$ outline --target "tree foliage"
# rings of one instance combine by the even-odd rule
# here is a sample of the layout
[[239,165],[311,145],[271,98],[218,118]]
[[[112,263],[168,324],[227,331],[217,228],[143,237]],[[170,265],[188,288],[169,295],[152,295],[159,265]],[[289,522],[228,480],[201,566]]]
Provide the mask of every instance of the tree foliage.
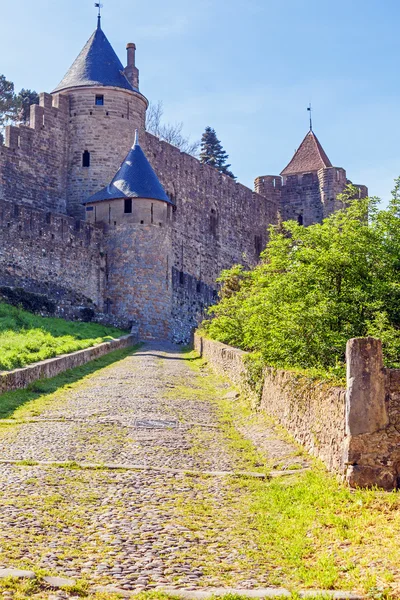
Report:
[[4,75],[0,75],[0,133],[8,122],[16,120],[18,113],[18,104],[17,97],[14,90],[14,84],[10,81],[8,81]]
[[188,137],[183,134],[183,122],[173,123],[163,123],[163,117],[164,111],[162,102],[158,101],[157,103],[150,103],[146,115],[146,130],[160,139],[165,141],[178,148],[182,151],[193,156],[197,157],[200,145],[200,141],[193,141]]
[[215,130],[208,126],[206,128],[201,141],[200,160],[203,164],[207,164],[215,168],[220,172],[229,176],[234,179],[237,179],[229,169],[231,165],[227,163],[229,156],[223,148],[221,143],[216,134]]
[[29,124],[30,106],[39,103],[39,95],[34,90],[23,89],[16,95],[13,82],[7,80],[4,75],[0,75],[0,144],[4,143],[4,138],[3,134],[4,128],[7,124],[17,122],[25,124]]
[[18,120],[24,124],[28,124],[30,120],[30,107],[35,104],[39,104],[39,96],[37,92],[33,90],[27,89],[22,89],[19,93],[17,97],[18,107]]
[[263,254],[261,263],[251,271],[245,271],[240,265],[224,272],[220,280],[222,287],[220,303],[211,309],[212,319],[202,324],[205,331],[214,339],[260,354],[264,364],[286,368],[314,369],[325,374],[343,375],[346,342],[349,338],[372,335],[383,340],[386,366],[400,367],[400,179],[398,179],[388,210],[379,210],[377,199],[352,200],[356,188],[349,187],[341,198],[345,207],[320,223],[305,228],[293,221],[283,222],[279,228],[270,227],[269,242]]

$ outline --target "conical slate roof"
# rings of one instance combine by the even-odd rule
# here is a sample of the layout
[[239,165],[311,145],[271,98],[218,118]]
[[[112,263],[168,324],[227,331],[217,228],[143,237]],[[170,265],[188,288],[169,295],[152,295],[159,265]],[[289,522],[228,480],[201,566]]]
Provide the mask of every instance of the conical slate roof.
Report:
[[60,92],[66,89],[76,87],[101,86],[121,88],[132,91],[138,91],[133,87],[124,74],[124,68],[118,57],[101,28],[99,21],[99,25],[61,82],[52,93]]
[[292,159],[285,169],[280,173],[283,176],[305,173],[316,171],[322,168],[333,167],[329,159],[313,131],[309,131]]
[[116,199],[141,198],[145,198],[163,201],[173,204],[165,192],[157,176],[145,155],[138,142],[138,138],[136,133],[135,143],[125,159],[117,173],[110,184],[82,203],[84,204],[98,202]]

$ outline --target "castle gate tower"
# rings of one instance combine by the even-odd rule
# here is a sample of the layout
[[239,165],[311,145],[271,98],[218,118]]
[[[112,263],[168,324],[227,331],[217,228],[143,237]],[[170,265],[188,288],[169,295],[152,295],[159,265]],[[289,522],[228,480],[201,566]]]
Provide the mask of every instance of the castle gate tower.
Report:
[[139,91],[139,74],[135,64],[135,45],[131,43],[127,45],[128,63],[125,69],[101,28],[100,16],[97,28],[63,79],[53,92],[53,96],[60,94],[68,98],[69,108],[67,176],[67,213],[78,218],[84,218],[82,202],[109,182],[121,164],[131,146],[136,128],[143,132],[145,125],[145,117],[148,101]]

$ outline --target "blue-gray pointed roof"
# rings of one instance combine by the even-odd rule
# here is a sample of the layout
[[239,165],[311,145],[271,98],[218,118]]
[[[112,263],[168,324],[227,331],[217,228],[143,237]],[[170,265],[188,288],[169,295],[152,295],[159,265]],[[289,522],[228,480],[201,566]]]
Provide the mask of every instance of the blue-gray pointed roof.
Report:
[[155,172],[150,164],[138,142],[137,134],[135,142],[120,168],[110,184],[83,202],[83,204],[98,202],[117,199],[140,198],[145,198],[163,201],[173,204],[165,192]]
[[101,86],[122,88],[131,91],[139,91],[133,87],[124,74],[124,68],[121,62],[100,26],[99,25],[63,79],[52,93],[60,92],[66,89],[76,87]]

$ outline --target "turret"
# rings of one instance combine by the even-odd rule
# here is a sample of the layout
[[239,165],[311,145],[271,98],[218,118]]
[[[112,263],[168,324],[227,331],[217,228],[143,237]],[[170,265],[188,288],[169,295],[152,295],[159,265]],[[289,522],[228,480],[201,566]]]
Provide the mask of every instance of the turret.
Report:
[[140,146],[138,131],[136,131],[134,144],[114,177],[108,185],[84,201],[87,220],[92,223],[101,223],[112,228],[122,224],[139,225],[153,225],[157,227],[165,227],[171,216],[172,202],[165,192],[156,174]]
[[67,210],[69,214],[82,219],[84,215],[82,204],[84,200],[109,182],[129,150],[136,129],[143,131],[145,127],[145,117],[148,101],[138,90],[138,71],[135,65],[135,46],[128,43],[128,65],[126,71],[103,31],[99,17],[98,26],[73,64],[53,93],[67,96],[69,104],[69,150],[67,170]]
[[108,185],[93,195],[84,202],[88,221],[102,224],[105,232],[105,246],[107,250],[107,286],[108,304],[112,313],[124,319],[138,323],[141,339],[151,338],[166,339],[171,337],[172,292],[171,269],[173,264],[172,231],[171,223],[172,203],[162,186],[139,144],[138,133],[136,131],[135,142],[118,171]]

